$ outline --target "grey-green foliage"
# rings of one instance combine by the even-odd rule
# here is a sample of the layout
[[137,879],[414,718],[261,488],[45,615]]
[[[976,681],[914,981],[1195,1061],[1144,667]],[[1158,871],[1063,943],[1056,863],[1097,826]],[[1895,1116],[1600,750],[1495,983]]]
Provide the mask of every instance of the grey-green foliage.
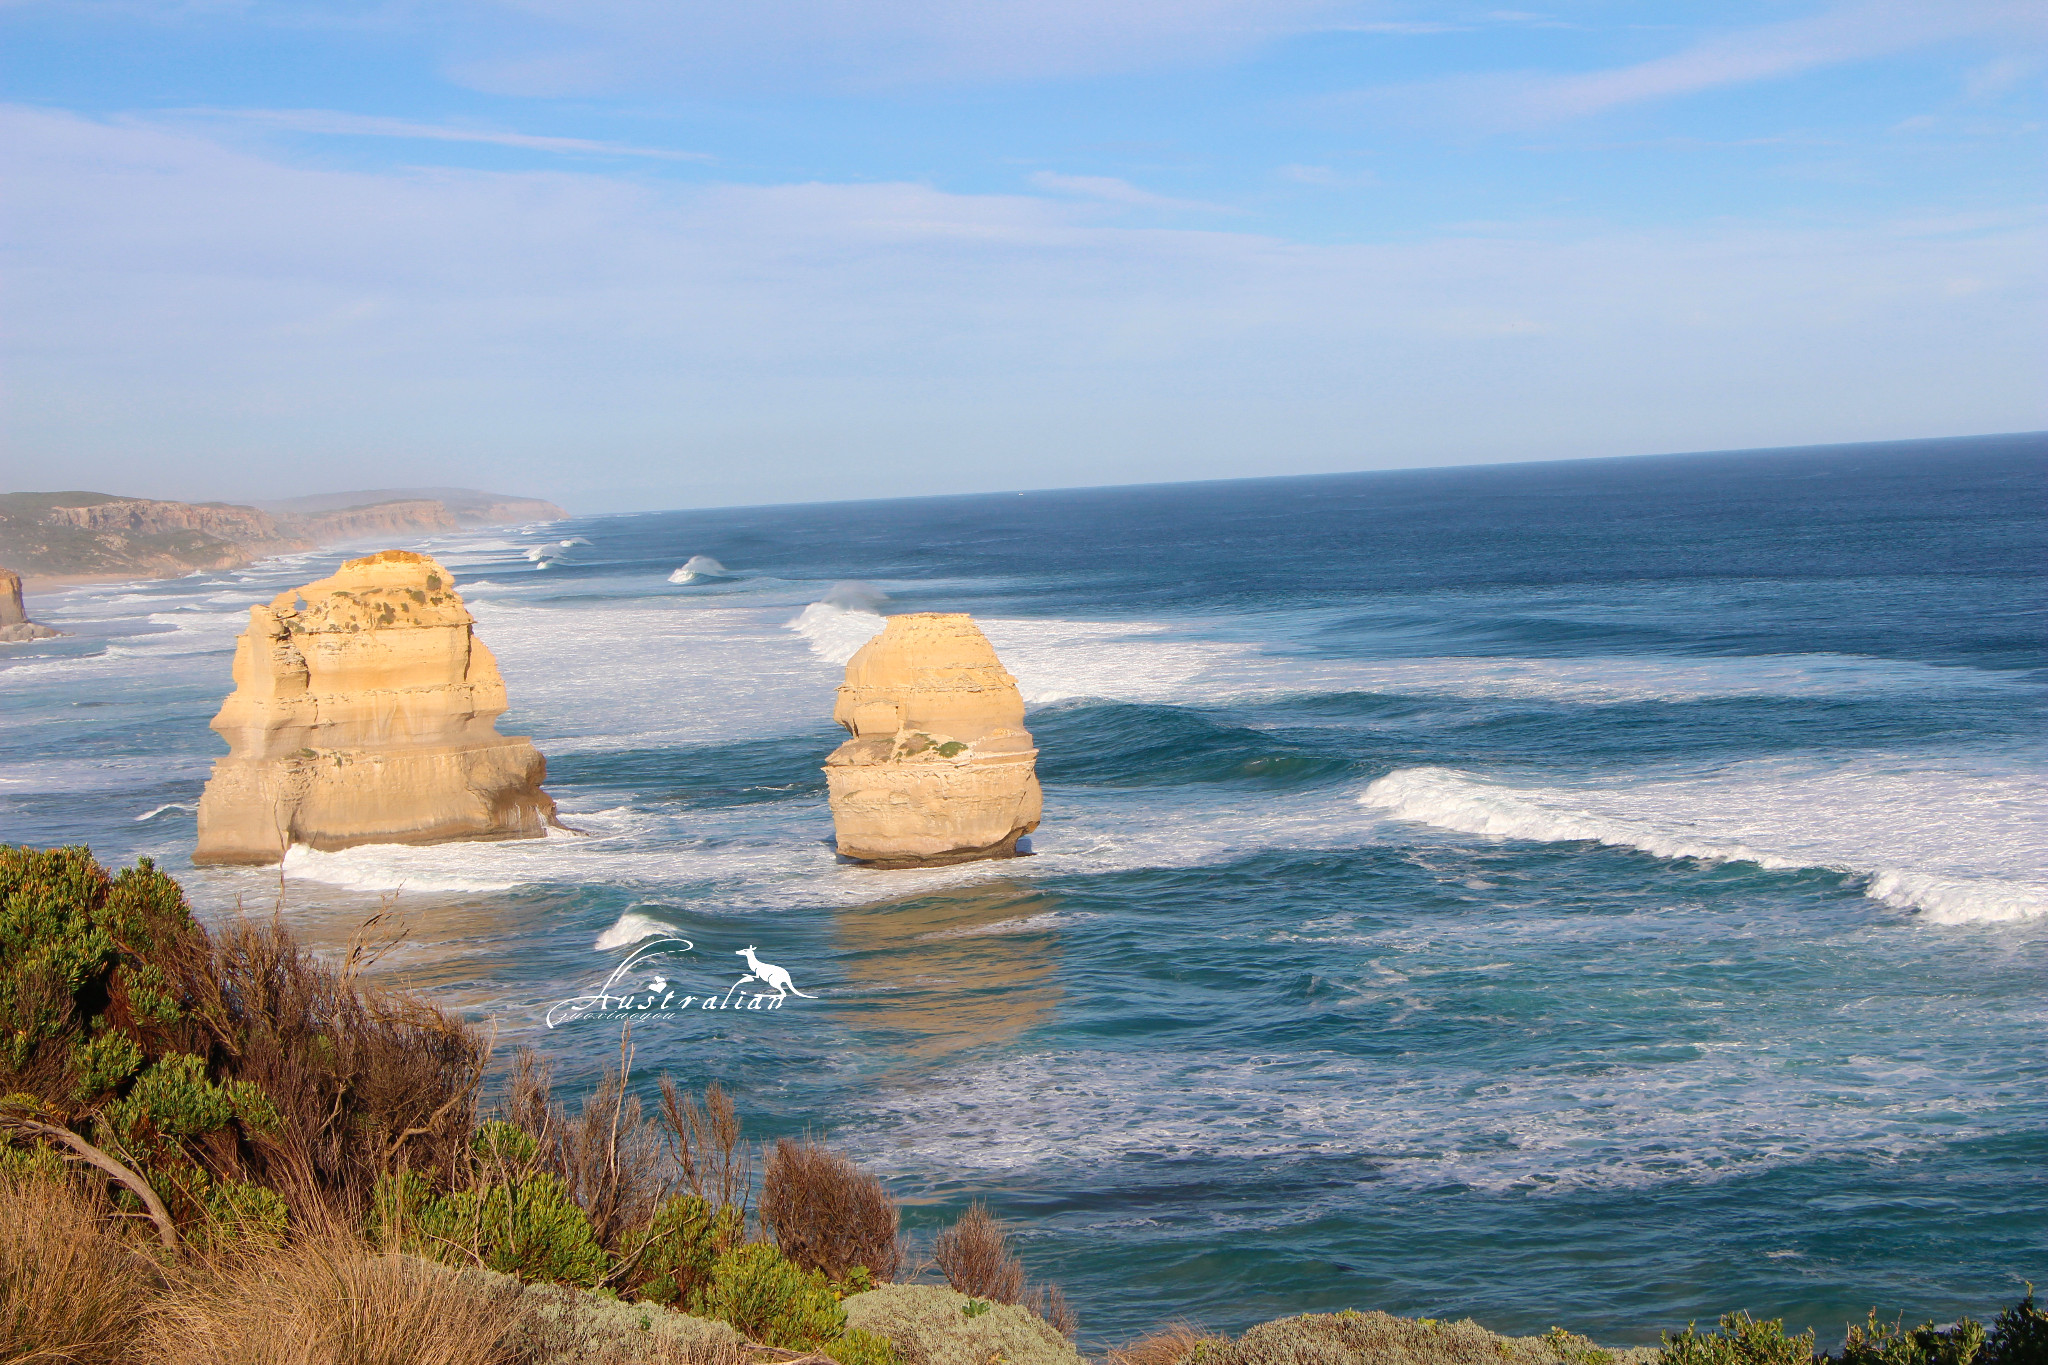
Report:
[[1605,1349],[1585,1338],[1555,1328],[1544,1336],[1516,1338],[1500,1336],[1467,1319],[1455,1322],[1395,1317],[1384,1313],[1349,1310],[1333,1314],[1313,1314],[1280,1319],[1255,1326],[1233,1343],[1200,1349],[1201,1365],[1652,1365],[1659,1353],[1650,1349]]
[[1740,1311],[1721,1316],[1718,1332],[1699,1333],[1693,1323],[1677,1336],[1667,1333],[1663,1336],[1665,1365],[1812,1365],[1816,1358],[1813,1331],[1795,1336],[1785,1335],[1782,1319],[1759,1321]]
[[721,1365],[744,1365],[743,1338],[731,1326],[648,1303],[626,1303],[604,1294],[561,1285],[528,1283],[490,1271],[472,1267],[447,1271],[506,1297],[507,1311],[520,1320],[520,1359],[538,1365]]
[[945,1287],[911,1284],[887,1284],[844,1300],[847,1327],[880,1335],[893,1343],[906,1365],[986,1365],[997,1357],[1007,1365],[1082,1365],[1082,1359],[1071,1342],[1037,1316],[1020,1307],[995,1303],[969,1317],[968,1306],[976,1301]]

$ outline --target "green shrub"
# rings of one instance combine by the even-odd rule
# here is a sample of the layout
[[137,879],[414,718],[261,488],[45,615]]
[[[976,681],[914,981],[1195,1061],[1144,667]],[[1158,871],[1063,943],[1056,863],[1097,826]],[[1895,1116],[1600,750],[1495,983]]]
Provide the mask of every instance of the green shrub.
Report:
[[1972,1365],[1985,1344],[1985,1331],[1981,1325],[1966,1317],[1947,1330],[1937,1330],[1931,1321],[1909,1331],[1901,1323],[1881,1324],[1872,1309],[1864,1326],[1849,1325],[1840,1365]]
[[823,1347],[821,1352],[843,1365],[901,1365],[901,1359],[892,1341],[879,1334],[859,1329],[850,1329]]
[[947,1287],[916,1284],[885,1284],[845,1299],[844,1308],[848,1328],[887,1339],[907,1365],[987,1365],[998,1358],[1006,1365],[1084,1365],[1072,1343],[1028,1309],[1012,1305],[991,1304],[970,1316],[967,1307],[976,1301]]
[[831,1283],[822,1272],[804,1270],[791,1263],[773,1246],[756,1242],[725,1251],[714,1260],[707,1283],[689,1297],[689,1312],[727,1322],[755,1341],[787,1349],[812,1350],[841,1336],[847,1326],[846,1314]]
[[1718,1333],[1700,1334],[1692,1323],[1678,1336],[1663,1334],[1665,1365],[1811,1365],[1816,1360],[1813,1331],[1789,1338],[1784,1332],[1782,1319],[1757,1322],[1746,1312],[1739,1311],[1721,1316]]
[[434,1259],[457,1264],[479,1262],[491,1270],[529,1280],[591,1287],[601,1282],[611,1267],[611,1259],[597,1242],[589,1221],[558,1177],[544,1172],[437,1195],[417,1172],[380,1178],[372,1198],[371,1234],[374,1240]]
[[2030,1282],[2026,1297],[2019,1303],[2002,1311],[1993,1324],[1984,1355],[1984,1365],[2048,1365],[2048,1314],[2036,1307],[2033,1287]]
[[42,850],[0,845],[0,1093],[31,1093],[53,1114],[75,1115],[127,1080],[181,1015],[176,990],[158,957],[194,940],[199,934],[177,884],[147,860],[112,877],[81,847]]
[[648,1229],[628,1245],[624,1259],[633,1264],[635,1272],[629,1282],[641,1299],[663,1304],[683,1303],[710,1284],[713,1267],[719,1255],[744,1241],[744,1219],[739,1210],[726,1205],[715,1209],[706,1201],[692,1194],[670,1197],[659,1206]]

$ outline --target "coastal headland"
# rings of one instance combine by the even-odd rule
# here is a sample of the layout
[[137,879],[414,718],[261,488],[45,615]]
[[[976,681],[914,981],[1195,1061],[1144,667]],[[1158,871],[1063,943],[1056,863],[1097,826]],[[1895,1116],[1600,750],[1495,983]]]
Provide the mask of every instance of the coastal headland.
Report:
[[263,557],[378,536],[414,535],[486,526],[564,519],[567,511],[545,500],[453,488],[375,490],[315,496],[254,505],[176,502],[85,491],[0,493],[0,563],[19,573],[31,589],[60,583],[134,577],[174,577],[195,571],[236,569]]

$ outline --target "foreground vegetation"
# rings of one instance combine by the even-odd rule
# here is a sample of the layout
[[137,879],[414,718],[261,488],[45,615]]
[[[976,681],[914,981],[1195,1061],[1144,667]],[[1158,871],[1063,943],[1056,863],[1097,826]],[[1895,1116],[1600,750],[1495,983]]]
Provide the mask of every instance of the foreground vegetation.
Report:
[[[314,960],[277,925],[199,926],[175,882],[147,863],[111,876],[83,849],[0,849],[0,1305],[0,1364],[433,1365],[1080,1365],[1074,1315],[1055,1286],[1031,1284],[1001,1225],[978,1203],[915,1259],[882,1183],[820,1144],[785,1139],[756,1153],[723,1091],[686,1092],[662,1076],[651,1113],[633,1092],[631,1046],[574,1113],[555,1099],[546,1066],[521,1052],[492,1108],[482,1098],[489,1046],[476,1029],[422,1001],[363,980],[372,951],[361,941],[338,964]],[[1739,1315],[1665,1338],[1663,1350],[1608,1351],[1558,1328],[1542,1338],[1503,1338],[1474,1325],[1352,1312],[1279,1319],[1230,1340],[1179,1324],[1108,1353],[1113,1365],[1650,1365],[1812,1365],[1815,1341]],[[2030,1296],[1990,1325],[1853,1328],[1838,1365],[2048,1365],[2048,1320]]]

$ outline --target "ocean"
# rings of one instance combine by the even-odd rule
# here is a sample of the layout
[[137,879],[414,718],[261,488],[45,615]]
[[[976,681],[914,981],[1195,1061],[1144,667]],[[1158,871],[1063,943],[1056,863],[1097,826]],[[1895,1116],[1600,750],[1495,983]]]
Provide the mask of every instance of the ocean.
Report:
[[[1229,1331],[1281,1314],[1354,1306],[1637,1344],[1738,1307],[1835,1340],[1865,1313],[1982,1317],[2048,1277],[2048,771],[2044,758],[2048,435],[599,517],[414,541],[452,569],[511,691],[502,732],[534,736],[571,833],[522,842],[292,853],[281,869],[193,869],[194,807],[220,742],[210,731],[248,605],[332,571],[340,549],[166,581],[76,586],[30,602],[69,637],[0,650],[0,839],[163,863],[207,916],[276,914],[324,950],[388,908],[406,932],[377,968],[548,1057],[573,1092],[619,1051],[618,1014],[548,1024],[549,1006],[591,991],[654,928],[695,945],[663,961],[666,980],[723,992],[751,946],[804,990],[775,1011],[653,1010],[632,1017],[635,1081],[724,1082],[756,1137],[819,1133],[885,1178],[922,1236],[982,1196],[1014,1224],[1031,1274],[1064,1285],[1096,1346],[1180,1317]],[[821,771],[841,664],[893,611],[971,611],[1025,692],[1047,805],[1030,857],[928,871],[876,871],[836,861]]]

